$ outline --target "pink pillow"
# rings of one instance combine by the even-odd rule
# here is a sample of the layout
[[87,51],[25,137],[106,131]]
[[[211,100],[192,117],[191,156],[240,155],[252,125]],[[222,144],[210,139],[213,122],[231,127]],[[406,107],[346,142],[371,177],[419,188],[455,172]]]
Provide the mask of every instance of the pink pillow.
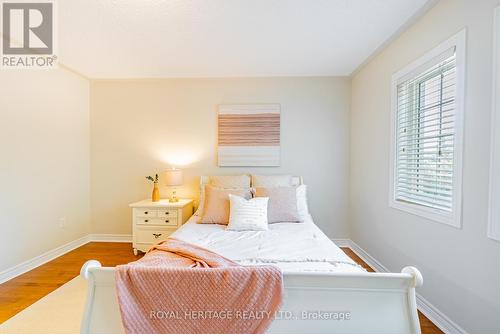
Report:
[[257,187],[255,190],[255,197],[269,197],[268,208],[268,223],[287,222],[302,222],[301,216],[299,215],[297,203],[297,187]]
[[252,197],[250,189],[233,189],[217,188],[207,185],[205,188],[205,197],[202,216],[199,223],[206,224],[220,224],[227,225],[229,221],[230,207],[229,194],[239,196],[249,200]]

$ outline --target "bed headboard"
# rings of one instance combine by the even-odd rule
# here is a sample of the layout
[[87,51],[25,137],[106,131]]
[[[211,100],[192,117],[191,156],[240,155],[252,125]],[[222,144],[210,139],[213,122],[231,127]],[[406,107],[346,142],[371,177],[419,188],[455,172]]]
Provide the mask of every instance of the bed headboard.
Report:
[[[292,186],[298,186],[303,184],[303,178],[300,176],[292,176]],[[203,186],[208,184],[210,176],[204,175],[202,176],[200,176],[200,186]]]

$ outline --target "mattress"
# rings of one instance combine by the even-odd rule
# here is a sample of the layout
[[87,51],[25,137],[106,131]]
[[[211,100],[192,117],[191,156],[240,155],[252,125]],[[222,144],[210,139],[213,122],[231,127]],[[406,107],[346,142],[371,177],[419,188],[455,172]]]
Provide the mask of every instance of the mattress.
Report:
[[303,223],[279,223],[269,224],[269,231],[227,231],[223,225],[213,224],[197,224],[199,216],[193,216],[171,236],[210,250],[243,265],[275,265],[281,268],[283,272],[361,272],[365,270],[358,265],[327,237],[314,223],[310,217]]

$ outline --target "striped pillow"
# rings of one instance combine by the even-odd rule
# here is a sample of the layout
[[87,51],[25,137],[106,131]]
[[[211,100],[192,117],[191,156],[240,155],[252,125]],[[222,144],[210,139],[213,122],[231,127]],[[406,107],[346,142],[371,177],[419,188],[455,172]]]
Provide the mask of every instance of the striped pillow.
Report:
[[255,198],[248,200],[242,197],[230,194],[229,193],[230,207],[229,223],[227,229],[235,231],[243,231],[250,230],[257,231],[268,230],[267,207],[269,198],[263,197]]

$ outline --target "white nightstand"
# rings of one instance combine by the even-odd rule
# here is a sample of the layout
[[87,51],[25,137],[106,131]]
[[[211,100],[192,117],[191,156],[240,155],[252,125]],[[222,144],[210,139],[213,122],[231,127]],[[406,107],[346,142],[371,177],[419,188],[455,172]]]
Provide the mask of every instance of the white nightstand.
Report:
[[193,213],[193,200],[185,199],[181,199],[177,202],[171,204],[167,199],[163,199],[158,202],[153,202],[150,200],[145,200],[128,205],[133,209],[133,249],[135,256],[140,251],[145,252],[154,244],[164,239],[172,233],[189,219]]

